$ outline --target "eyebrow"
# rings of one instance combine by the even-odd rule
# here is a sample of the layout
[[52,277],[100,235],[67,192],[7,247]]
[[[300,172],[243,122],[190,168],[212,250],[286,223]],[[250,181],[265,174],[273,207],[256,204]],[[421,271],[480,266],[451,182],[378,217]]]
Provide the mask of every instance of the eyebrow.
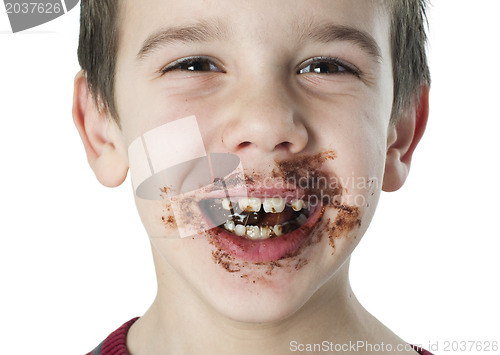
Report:
[[353,27],[343,25],[331,24],[324,25],[316,26],[312,28],[310,26],[304,31],[301,37],[311,39],[326,44],[331,42],[342,41],[350,42],[360,48],[371,56],[374,60],[378,62],[382,60],[381,50],[376,41],[370,34]]
[[[227,39],[228,32],[226,27],[220,21],[216,20],[204,21],[189,25],[163,28],[149,36],[144,42],[137,55],[137,60],[142,60],[156,50],[165,45],[176,42],[186,43],[207,42]],[[350,42],[359,47],[371,56],[377,62],[382,59],[380,47],[372,36],[365,32],[349,26],[334,24],[323,24],[325,25],[307,26],[301,32],[300,40],[308,39],[326,44],[331,42],[342,41]]]
[[177,42],[185,43],[206,42],[227,39],[227,30],[219,21],[214,20],[212,21],[203,21],[191,25],[171,27],[163,28],[149,36],[143,43],[143,44],[137,55],[137,59],[141,60],[145,58],[160,47],[167,44]]

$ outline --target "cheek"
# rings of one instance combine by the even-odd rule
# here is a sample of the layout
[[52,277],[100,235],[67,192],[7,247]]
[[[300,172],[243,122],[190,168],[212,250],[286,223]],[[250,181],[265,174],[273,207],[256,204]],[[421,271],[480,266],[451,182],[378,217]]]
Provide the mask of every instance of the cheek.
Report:
[[[327,269],[331,269],[333,262],[335,270],[340,267],[339,262],[345,260],[360,241],[373,217],[380,194],[382,183],[385,160],[386,141],[385,118],[389,116],[387,108],[383,109],[379,106],[359,105],[357,109],[349,105],[345,105],[329,118],[333,124],[323,127],[323,136],[331,139],[321,141],[323,145],[330,147],[338,153],[336,159],[328,165],[328,170],[335,171],[342,193],[342,205],[346,208],[330,208],[325,215],[326,219],[324,229],[330,247],[326,253]],[[332,252],[336,257],[331,257]]]
[[214,227],[213,225],[208,225],[198,205],[197,191],[187,193],[176,196],[170,197],[165,186],[160,194],[162,199],[158,201],[152,200],[145,200],[136,196],[135,198],[138,211],[150,239],[192,239],[204,233]]
[[[339,154],[336,167],[342,187],[342,204],[350,207],[353,211],[341,210],[332,221],[329,227],[331,238],[337,239],[340,234],[350,234],[352,230],[359,239],[353,244],[356,245],[373,218],[382,186],[385,161],[385,134],[372,125],[357,126],[348,143],[338,148]],[[367,116],[366,120],[371,119]]]
[[123,132],[126,138],[128,143],[132,142],[136,137],[164,124],[183,118],[195,115],[199,118],[203,116],[211,115],[213,105],[207,104],[206,100],[200,100],[189,96],[173,95],[171,93],[176,91],[168,90],[159,82],[151,82],[138,78],[131,77],[117,79],[115,87],[115,101]]
[[179,237],[177,230],[175,215],[170,205],[165,204],[163,201],[158,201],[144,200],[135,196],[136,205],[142,222],[145,228],[147,233],[150,238],[161,238],[170,239]]
[[[358,98],[347,99],[327,109],[317,110],[312,113],[312,117],[317,117],[317,121],[310,125],[310,130],[317,139],[318,146],[322,149],[332,149],[338,154],[331,168],[341,177],[348,180],[352,190],[356,190],[356,183],[353,187],[353,181],[358,179],[366,182],[371,179],[378,180],[382,178],[385,161],[387,132],[390,110],[374,103],[375,99],[370,99],[370,96]],[[344,181],[342,185],[347,186]]]

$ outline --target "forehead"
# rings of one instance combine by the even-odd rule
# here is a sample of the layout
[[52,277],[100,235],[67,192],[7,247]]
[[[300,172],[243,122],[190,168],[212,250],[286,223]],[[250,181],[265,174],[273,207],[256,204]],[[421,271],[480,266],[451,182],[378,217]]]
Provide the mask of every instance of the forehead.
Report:
[[162,0],[121,0],[120,5],[120,30],[119,57],[124,53],[138,53],[146,40],[153,34],[167,27],[182,27],[202,22],[212,24],[220,34],[218,38],[228,42],[241,42],[247,39],[254,44],[271,45],[293,43],[309,28],[332,24],[351,27],[371,35],[385,53],[389,45],[389,19],[384,0],[218,0],[196,0],[184,1]]

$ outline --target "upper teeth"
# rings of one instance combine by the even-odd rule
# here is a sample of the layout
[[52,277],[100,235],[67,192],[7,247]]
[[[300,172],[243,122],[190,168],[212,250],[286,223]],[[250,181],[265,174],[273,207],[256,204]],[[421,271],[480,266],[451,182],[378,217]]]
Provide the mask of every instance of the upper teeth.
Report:
[[[264,199],[249,197],[251,198],[244,198],[238,199],[238,204],[239,208],[243,211],[250,212],[257,212],[261,210],[261,205],[266,213],[281,213],[285,208],[286,204],[286,200],[280,197],[272,198],[264,198]],[[301,200],[296,199],[291,202],[291,206],[294,211],[300,211],[303,207],[305,203]],[[230,210],[234,208],[232,201],[227,198],[222,198],[222,208],[226,210]]]
[[257,212],[260,210],[261,206],[261,199],[257,198],[241,198],[237,201],[239,206],[242,211],[251,212]]
[[285,199],[281,198],[277,197],[279,198],[268,198],[264,199],[263,204],[263,208],[266,213],[279,213],[283,212],[286,203]]
[[227,210],[231,210],[233,207],[231,202],[228,198],[224,198],[223,200],[222,198],[222,207]]
[[[262,208],[267,213],[281,213],[285,210],[287,203],[285,198],[278,197],[270,198],[242,197],[236,201],[236,199],[222,198],[221,203],[222,208],[231,212],[231,214],[223,225],[224,229],[237,235],[243,237],[253,240],[266,239],[280,236],[291,231],[290,226],[298,228],[304,224],[307,220],[308,211],[297,214],[292,214],[292,221],[280,221],[284,224],[269,225],[270,220],[262,221],[258,221],[261,216],[254,216],[250,218],[254,212],[259,212]],[[300,199],[292,199],[287,205],[296,212],[300,211],[307,207],[304,201]],[[284,231],[285,224],[288,229]],[[255,223],[264,225],[252,225]],[[289,222],[295,222],[290,225]],[[277,220],[276,223],[281,223]],[[242,214],[241,211],[246,212]]]
[[297,199],[292,201],[291,206],[294,211],[300,211],[303,207],[304,203],[303,200]]

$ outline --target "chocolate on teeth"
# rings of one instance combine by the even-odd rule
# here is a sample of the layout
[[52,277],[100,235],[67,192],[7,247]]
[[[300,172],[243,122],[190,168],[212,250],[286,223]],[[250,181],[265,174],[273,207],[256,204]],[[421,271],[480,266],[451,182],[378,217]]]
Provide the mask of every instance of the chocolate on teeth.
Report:
[[222,198],[222,208],[224,208],[226,210],[231,210],[233,207],[231,202],[228,198],[224,198],[223,200]]
[[251,226],[247,225],[246,228],[246,235],[251,239],[261,239],[260,228],[257,226]]
[[[266,213],[281,213],[284,209],[286,205],[286,200],[280,197],[268,198],[263,199],[250,197],[250,198],[245,197],[238,199],[238,204],[239,208],[243,211],[250,212],[259,212],[262,206]],[[300,211],[304,205],[304,200],[296,199],[291,202],[291,206],[294,211]],[[225,210],[229,210],[233,209],[233,205],[232,201],[227,198],[223,198],[221,201],[222,202],[222,206]]]
[[280,213],[284,210],[286,203],[285,199],[281,198],[265,198],[263,202],[263,208],[266,213]]
[[300,211],[304,206],[304,201],[299,199],[296,199],[291,202],[291,206],[294,211]]
[[249,198],[241,198],[238,200],[238,204],[241,210],[247,212],[258,212],[261,208],[261,199],[257,198],[253,198],[251,197]]
[[268,226],[262,226],[261,228],[260,226],[260,230],[261,238],[263,239],[267,239],[271,237],[271,228]]
[[209,199],[200,201],[200,205],[206,212],[209,217],[217,221],[226,220],[220,227],[238,236],[254,240],[259,240],[277,237],[290,232],[300,227],[307,221],[309,213],[303,200],[295,199],[287,203],[286,199],[279,197],[267,198],[243,197],[235,201],[227,198],[217,199]]

